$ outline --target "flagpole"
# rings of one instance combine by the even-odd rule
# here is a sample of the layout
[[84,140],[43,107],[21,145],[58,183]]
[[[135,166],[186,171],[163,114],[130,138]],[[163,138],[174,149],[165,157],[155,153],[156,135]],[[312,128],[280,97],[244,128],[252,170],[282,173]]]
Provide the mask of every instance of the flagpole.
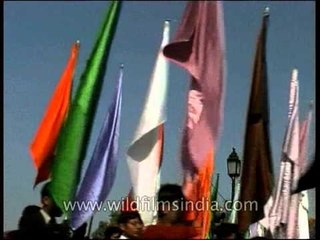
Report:
[[88,228],[87,235],[86,236],[90,238],[90,237],[92,226],[94,215],[92,215],[92,218],[91,216]]

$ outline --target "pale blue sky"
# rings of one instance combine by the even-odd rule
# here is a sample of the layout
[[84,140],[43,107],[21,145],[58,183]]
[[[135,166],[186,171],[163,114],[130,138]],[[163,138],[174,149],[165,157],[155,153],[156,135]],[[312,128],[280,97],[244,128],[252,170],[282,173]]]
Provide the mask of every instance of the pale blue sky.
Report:
[[[64,67],[73,41],[80,40],[81,46],[74,84],[77,88],[78,81],[95,40],[108,3],[102,1],[66,2],[4,2],[4,230],[15,229],[21,212],[26,205],[39,203],[39,188],[32,189],[33,183],[36,173],[28,151],[28,147],[41,119],[48,101]],[[227,78],[224,117],[224,126],[216,159],[216,172],[220,173],[220,193],[226,198],[230,197],[231,181],[227,174],[226,161],[234,146],[242,159],[243,142],[251,76],[256,40],[261,24],[263,8],[270,6],[270,21],[267,42],[267,55],[269,82],[271,137],[273,159],[276,178],[279,172],[281,147],[287,122],[289,83],[291,72],[294,67],[298,68],[300,85],[300,118],[306,115],[308,102],[315,98],[315,2],[310,2],[226,1],[224,5],[226,44]],[[124,2],[115,38],[112,46],[102,92],[99,103],[85,163],[85,167],[90,157],[116,84],[120,62],[125,64],[123,84],[123,102],[121,122],[119,163],[114,186],[108,198],[117,200],[126,195],[130,187],[125,153],[133,136],[141,111],[150,76],[161,39],[164,19],[171,19],[171,37],[173,37],[186,3],[182,1],[171,1],[144,2]],[[181,182],[181,172],[178,160],[185,106],[185,99],[189,78],[183,70],[171,64],[170,71],[167,119],[165,127],[165,139],[164,158],[162,170],[162,182]],[[309,156],[313,154],[315,142],[314,120],[311,127],[310,146]],[[99,213],[95,219],[94,226],[107,217],[107,213]],[[311,211],[314,216],[314,193],[311,193]]]

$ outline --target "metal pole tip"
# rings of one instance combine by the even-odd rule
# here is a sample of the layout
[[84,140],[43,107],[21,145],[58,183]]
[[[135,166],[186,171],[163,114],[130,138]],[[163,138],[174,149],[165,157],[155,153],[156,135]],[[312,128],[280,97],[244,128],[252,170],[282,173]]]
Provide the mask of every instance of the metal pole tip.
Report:
[[312,99],[309,103],[309,108],[313,108],[314,102]]

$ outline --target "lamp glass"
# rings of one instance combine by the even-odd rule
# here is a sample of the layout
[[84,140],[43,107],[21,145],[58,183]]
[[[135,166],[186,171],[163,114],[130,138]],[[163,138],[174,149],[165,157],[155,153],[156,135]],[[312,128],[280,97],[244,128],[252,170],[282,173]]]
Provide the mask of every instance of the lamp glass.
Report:
[[232,158],[232,160],[228,160],[228,175],[230,176],[234,176],[237,172],[237,165],[236,160],[235,162]]
[[241,162],[234,148],[231,154],[229,156],[227,160],[228,175],[232,178],[234,177],[238,177],[240,176]]

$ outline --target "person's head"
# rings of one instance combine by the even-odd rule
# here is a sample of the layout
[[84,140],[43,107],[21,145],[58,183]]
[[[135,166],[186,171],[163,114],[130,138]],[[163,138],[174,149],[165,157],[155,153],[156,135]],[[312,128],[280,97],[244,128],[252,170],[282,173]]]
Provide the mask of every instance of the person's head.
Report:
[[183,194],[181,186],[180,186],[176,184],[166,184],[161,186],[159,190],[157,199],[158,203],[158,217],[160,222],[167,224],[173,224],[177,223],[181,221],[183,216],[183,207],[185,202],[185,198]]
[[225,212],[221,211],[214,211],[214,222],[217,223],[221,223],[225,221],[223,220],[227,217],[226,216]]
[[122,233],[122,231],[119,227],[115,226],[108,226],[105,230],[104,235],[106,240],[107,239],[119,239]]
[[118,218],[117,222],[124,235],[129,238],[139,238],[141,235],[144,227],[143,222],[138,211],[124,211],[122,212],[121,212]]
[[215,234],[217,235],[217,239],[237,239],[237,224],[227,223],[220,223],[215,229]]
[[[87,227],[87,223],[83,223],[80,227],[73,231],[73,237],[71,238],[79,240],[84,240],[85,238]],[[69,226],[68,222],[66,222],[64,223],[68,225],[64,225],[67,227]]]
[[62,212],[61,210],[54,201],[50,193],[49,188],[50,182],[48,182],[42,187],[41,192],[41,201],[43,210],[47,212],[51,217],[58,217],[62,216]]

